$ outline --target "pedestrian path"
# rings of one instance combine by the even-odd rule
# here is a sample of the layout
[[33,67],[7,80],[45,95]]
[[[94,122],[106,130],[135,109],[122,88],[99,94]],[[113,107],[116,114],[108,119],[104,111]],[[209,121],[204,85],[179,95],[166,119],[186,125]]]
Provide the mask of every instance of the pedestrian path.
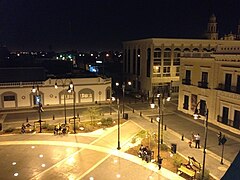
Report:
[[[121,126],[121,133],[123,134],[121,137],[121,142],[124,144],[121,151],[116,149],[117,140],[117,130],[116,126],[112,128],[107,131],[103,131],[104,133],[97,139],[91,143],[87,144],[76,142],[48,141],[50,140],[30,140],[30,137],[28,136],[27,140],[17,141],[14,140],[10,141],[1,141],[0,146],[19,145],[27,145],[58,146],[75,147],[80,149],[69,157],[70,158],[80,160],[79,162],[75,162],[75,168],[71,170],[67,162],[68,158],[61,161],[49,168],[36,175],[32,179],[43,179],[56,178],[59,174],[59,178],[63,178],[64,171],[67,170],[66,174],[73,173],[72,177],[77,177],[77,179],[83,179],[89,172],[94,170],[97,166],[95,165],[100,165],[102,161],[104,161],[110,156],[114,156],[119,157],[126,160],[145,168],[152,172],[158,174],[166,179],[177,180],[181,180],[183,178],[172,172],[162,167],[159,171],[157,165],[153,163],[147,163],[136,156],[130,154],[124,153],[125,148],[124,145],[127,146],[127,142],[131,141],[132,137],[143,128],[131,121],[128,121]],[[88,159],[82,157],[88,157],[89,153],[93,156],[91,159],[92,165],[89,163]],[[82,158],[77,157],[73,158],[74,156],[78,156],[80,153]],[[37,136],[41,136],[41,134],[37,134]],[[93,154],[95,151],[95,157]]]

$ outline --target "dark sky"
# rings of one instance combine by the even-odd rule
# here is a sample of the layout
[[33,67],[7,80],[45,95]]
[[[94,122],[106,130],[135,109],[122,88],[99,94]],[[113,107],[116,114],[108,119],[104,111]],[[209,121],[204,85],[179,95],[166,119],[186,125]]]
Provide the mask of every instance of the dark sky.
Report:
[[202,36],[206,29],[209,16],[213,13],[217,16],[219,34],[223,34],[231,32],[236,32],[237,25],[240,18],[240,0],[121,0],[27,0],[0,0],[0,44],[5,44],[11,50],[46,50],[51,46],[54,51],[75,49],[80,50],[104,50],[121,49],[121,45],[122,41],[152,37],[170,37],[197,38]]

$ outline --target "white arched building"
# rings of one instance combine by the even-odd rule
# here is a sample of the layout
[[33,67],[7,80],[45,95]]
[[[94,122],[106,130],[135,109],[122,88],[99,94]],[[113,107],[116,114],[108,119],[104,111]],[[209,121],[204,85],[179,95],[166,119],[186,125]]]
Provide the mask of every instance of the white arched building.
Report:
[[[24,82],[8,82],[0,83],[0,110],[8,109],[29,108],[36,106],[38,106],[38,102],[41,102],[42,106],[56,106],[64,103],[64,99],[67,104],[74,104],[74,95],[73,91],[68,93],[69,84],[73,84],[75,93],[75,101],[76,105],[79,104],[106,102],[111,99],[111,78],[94,77],[82,78],[72,78],[67,78],[61,79],[53,78],[49,78],[44,81]],[[39,89],[35,92],[32,91],[33,87]],[[54,87],[57,82],[58,87],[57,89]]]

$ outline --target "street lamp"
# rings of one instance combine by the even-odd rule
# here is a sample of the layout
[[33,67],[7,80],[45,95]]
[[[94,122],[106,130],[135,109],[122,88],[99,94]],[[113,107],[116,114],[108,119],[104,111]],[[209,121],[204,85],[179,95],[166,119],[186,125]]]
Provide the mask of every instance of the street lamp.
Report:
[[118,144],[117,149],[120,150],[121,149],[120,144],[120,112],[119,107],[120,109],[119,104],[119,98],[117,99],[118,113]]
[[195,109],[193,116],[194,116],[194,119],[198,119],[200,117],[199,113],[200,115],[200,109],[197,109],[198,105],[201,104],[202,104],[202,106],[204,106],[205,123],[205,131],[204,140],[203,155],[203,160],[202,175],[202,180],[204,179],[205,166],[206,152],[207,139],[208,129],[208,116],[209,112],[206,104],[204,101],[204,104],[201,103],[201,101],[199,101],[196,106]]
[[[162,94],[158,93],[157,95],[158,101],[158,150],[157,161],[159,168],[160,169],[161,169],[162,159],[160,155],[160,144],[163,144],[163,107],[161,106],[161,102],[162,100],[162,105],[164,105],[165,101],[165,97],[163,92]],[[150,105],[152,109],[155,108],[154,100],[154,96],[153,95],[152,103]],[[168,101],[170,101],[171,97],[170,95],[172,94],[168,93],[168,95],[166,99]],[[160,118],[161,114],[161,110],[162,112],[162,118]],[[160,129],[160,123],[161,125],[161,132]],[[160,138],[160,133],[161,135],[161,141]]]
[[34,98],[34,102],[38,105],[38,111],[39,119],[38,121],[40,125],[40,132],[38,133],[42,133],[42,123],[41,112],[43,112],[41,100],[41,94],[40,96],[39,86],[37,85],[36,89],[33,84],[32,91],[32,92],[37,94],[36,95]]
[[75,100],[76,94],[74,89],[74,85],[72,81],[71,81],[69,85],[68,91],[69,93],[73,93],[73,114],[74,118],[73,116],[74,122],[74,134],[76,134],[76,118],[75,113],[76,99]]
[[[123,119],[124,117],[124,112],[125,108],[124,103],[125,99],[124,101],[125,97],[125,86],[126,88],[125,82],[123,82],[122,87],[122,92],[123,100],[122,104],[123,108],[122,106],[123,114]],[[132,83],[129,81],[127,83],[130,87]],[[119,84],[117,81],[116,84],[117,88],[119,85]]]
[[56,79],[54,87],[55,87],[56,90],[58,87],[58,81],[62,82],[61,83],[62,88],[63,86],[64,92],[64,113],[65,121],[64,121],[66,126],[67,122],[66,113],[66,88],[65,90],[67,80],[70,80],[70,84],[71,82],[72,81],[69,79]]
[[[158,141],[157,145],[158,143],[158,148],[157,161],[159,169],[161,169],[162,159],[160,155],[160,118],[161,106],[160,108],[161,104],[160,99],[161,98],[160,94],[157,94],[158,100]],[[151,107],[152,108],[156,107],[155,106],[154,101],[154,95],[152,100]]]

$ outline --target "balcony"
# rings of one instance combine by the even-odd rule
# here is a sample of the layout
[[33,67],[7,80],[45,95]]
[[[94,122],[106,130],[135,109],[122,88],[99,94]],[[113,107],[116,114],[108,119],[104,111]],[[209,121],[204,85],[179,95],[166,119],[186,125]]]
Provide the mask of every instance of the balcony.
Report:
[[191,79],[182,79],[182,84],[187,85],[191,85]]
[[208,82],[200,81],[198,83],[198,87],[207,89],[208,87]]
[[218,88],[216,89],[228,92],[240,94],[240,87],[234,86],[226,86],[225,84],[219,83],[218,86]]
[[221,123],[232,127],[236,129],[240,129],[240,127],[238,127],[236,123],[233,122],[235,121],[228,119],[224,120],[219,114],[217,117],[217,121]]

